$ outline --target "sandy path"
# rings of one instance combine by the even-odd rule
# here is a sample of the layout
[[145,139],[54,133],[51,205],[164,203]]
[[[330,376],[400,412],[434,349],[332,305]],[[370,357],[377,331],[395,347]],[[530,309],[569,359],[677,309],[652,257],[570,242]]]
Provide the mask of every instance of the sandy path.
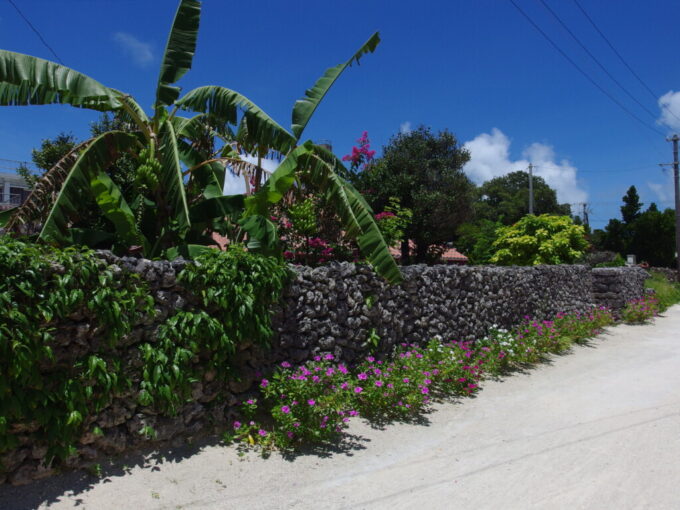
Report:
[[[530,509],[534,508],[603,509],[680,509],[680,306],[675,306],[653,326],[619,326],[598,338],[591,347],[577,347],[571,355],[558,357],[526,374],[517,374],[501,382],[488,381],[477,398],[438,406],[426,425],[394,425],[380,432],[359,423],[353,424],[354,444],[342,451],[285,460],[276,455],[264,460],[251,453],[240,459],[235,449],[209,444],[193,455],[130,468],[126,474],[113,467],[101,481],[80,473],[72,473],[23,487],[0,487],[0,509],[47,508],[117,509],[198,508],[234,509],[335,508],[408,509]],[[140,460],[132,458],[117,464],[134,464]]]

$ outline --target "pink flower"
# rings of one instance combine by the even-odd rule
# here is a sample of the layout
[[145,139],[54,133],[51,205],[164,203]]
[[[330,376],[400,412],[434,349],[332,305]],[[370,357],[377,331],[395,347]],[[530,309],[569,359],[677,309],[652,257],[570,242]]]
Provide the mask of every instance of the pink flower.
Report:
[[294,424],[293,422],[293,427],[297,427],[296,428],[300,426],[300,423],[299,422],[295,422]]
[[233,426],[234,429],[236,429],[240,428],[242,424],[238,421],[234,421]]
[[362,392],[363,390],[364,389],[358,386],[356,388],[355,386],[354,392],[357,393],[357,394]]
[[258,432],[259,435],[263,437],[265,437],[267,434],[268,433],[264,430],[262,429],[261,428]]
[[403,382],[405,383],[409,383],[410,381],[410,379],[408,378],[403,378]]
[[290,407],[286,405],[287,406],[282,406],[281,410],[284,414],[288,414],[290,411]]
[[285,361],[281,363],[281,367],[286,368],[290,368],[291,366],[291,364],[289,362]]
[[344,382],[340,385],[340,386],[342,390],[347,389],[348,385],[348,383]]
[[359,373],[357,377],[358,377],[359,380],[366,380],[368,378],[367,374],[362,372],[363,373]]
[[314,399],[309,399],[307,402],[309,406],[314,406],[316,402],[315,401]]
[[333,354],[326,354],[324,357],[325,360],[334,360],[334,358]]
[[359,413],[355,410],[350,410],[349,413],[349,415],[355,417],[353,416],[358,416]]
[[266,388],[268,386],[269,382],[267,379],[262,379],[260,386],[263,388]]
[[380,380],[376,380],[375,382],[375,386],[378,387],[382,387],[384,383]]
[[429,389],[428,388],[424,386],[423,388],[422,386],[421,393],[423,394],[427,394],[429,393]]

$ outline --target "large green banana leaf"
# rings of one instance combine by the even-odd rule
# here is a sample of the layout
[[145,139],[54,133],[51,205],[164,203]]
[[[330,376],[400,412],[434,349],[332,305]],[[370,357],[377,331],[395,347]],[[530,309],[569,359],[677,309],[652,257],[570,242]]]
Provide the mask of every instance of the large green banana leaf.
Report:
[[127,203],[118,187],[104,171],[100,170],[93,177],[90,182],[91,189],[97,203],[105,217],[114,225],[118,236],[127,246],[143,245],[145,254],[148,250],[149,244],[137,228],[135,215]]
[[326,70],[323,76],[317,80],[313,87],[305,92],[305,97],[297,101],[294,106],[292,114],[292,125],[291,130],[294,135],[296,140],[300,139],[305,128],[311,117],[321,101],[332,86],[345,69],[355,63],[359,64],[361,57],[365,54],[374,52],[380,41],[379,33],[375,32],[359,49],[348,61]]
[[196,0],[181,0],[176,13],[168,39],[161,65],[157,89],[155,107],[158,108],[164,106],[172,105],[179,96],[181,88],[173,86],[191,67],[196,47],[201,11],[201,3]]
[[190,91],[176,103],[182,109],[210,114],[225,123],[236,125],[239,111],[243,111],[250,142],[265,148],[272,148],[282,153],[286,153],[296,144],[296,139],[254,103],[244,96],[233,90],[218,86],[203,86]]
[[100,111],[111,111],[119,108],[118,93],[93,79],[68,67],[46,60],[27,55],[0,49],[0,106],[18,105],[68,104]]
[[161,188],[164,192],[164,200],[170,208],[170,216],[172,220],[176,221],[181,231],[186,231],[191,225],[182,173],[182,169],[180,163],[177,142],[177,137],[171,122],[167,120],[162,124],[161,135],[162,146],[161,149],[162,157],[161,164],[162,172],[159,179]]
[[279,201],[298,178],[308,185],[324,193],[340,218],[343,228],[348,236],[355,238],[363,255],[380,275],[391,283],[400,283],[403,278],[374,219],[373,211],[358,191],[339,176],[338,171],[342,165],[338,158],[328,151],[308,141],[290,152],[257,193],[245,199],[244,219],[241,225],[250,227],[251,238],[257,235],[268,235],[266,226],[262,220],[252,220],[249,224],[244,222],[250,217],[266,218],[269,206]]
[[73,240],[69,230],[72,219],[76,217],[82,206],[83,196],[91,193],[91,182],[101,170],[105,170],[118,158],[121,153],[138,143],[138,136],[120,131],[110,131],[94,139],[82,151],[73,165],[64,181],[42,229],[39,235],[39,240],[61,244],[71,244]]

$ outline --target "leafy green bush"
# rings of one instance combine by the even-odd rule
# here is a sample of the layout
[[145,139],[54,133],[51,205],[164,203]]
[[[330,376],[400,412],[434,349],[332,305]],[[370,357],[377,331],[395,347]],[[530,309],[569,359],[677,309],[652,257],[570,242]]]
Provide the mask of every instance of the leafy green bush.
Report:
[[[97,412],[110,402],[112,395],[128,387],[129,381],[123,374],[118,357],[113,354],[115,343],[129,331],[140,313],[153,314],[153,302],[146,285],[137,275],[117,274],[89,250],[72,248],[62,250],[26,243],[2,235],[0,239],[0,375],[0,452],[17,446],[17,432],[33,430],[34,437],[49,440],[49,457],[68,455],[87,415]],[[60,362],[55,359],[60,320],[86,314],[100,330],[106,341],[92,344],[85,354]],[[70,350],[79,352],[73,345]]]
[[614,258],[614,259],[608,262],[602,262],[595,265],[594,267],[600,268],[613,267],[623,267],[626,265],[626,261],[618,252]]
[[582,257],[588,246],[584,228],[579,225],[575,225],[570,217],[544,214],[539,216],[528,215],[510,227],[502,227],[498,232],[499,236],[493,244],[495,251],[489,262],[501,265],[523,265],[527,266],[543,264],[564,264],[574,263]]
[[[139,400],[144,405],[155,405],[159,410],[172,414],[190,397],[191,383],[201,379],[196,370],[215,369],[217,374],[225,380],[230,373],[228,369],[236,346],[245,343],[253,343],[266,346],[272,335],[270,309],[278,300],[289,273],[287,267],[280,259],[254,254],[237,245],[231,245],[227,251],[212,250],[201,255],[178,275],[178,281],[195,295],[199,302],[190,310],[179,311],[160,326],[155,343],[144,343],[140,347],[144,364]],[[196,356],[202,357],[202,364],[192,363]]]
[[680,302],[680,283],[669,281],[662,273],[651,271],[651,277],[645,281],[645,286],[654,290],[658,303],[659,311],[662,312],[671,306]]
[[[0,453],[18,446],[18,436],[29,434],[32,443],[48,445],[48,457],[66,457],[71,453],[87,419],[109,405],[114,397],[128,391],[135,392],[131,381],[140,379],[139,400],[142,405],[154,405],[162,414],[172,414],[191,397],[191,383],[202,378],[201,370],[216,369],[217,377],[226,380],[232,355],[237,345],[245,343],[266,344],[271,336],[270,307],[279,297],[287,276],[287,269],[281,260],[252,254],[237,246],[223,252],[215,250],[201,256],[180,273],[178,280],[193,293],[196,301],[189,309],[179,311],[160,325],[155,342],[140,344],[142,367],[121,365],[122,356],[116,345],[131,329],[141,314],[154,316],[154,302],[146,282],[135,274],[116,272],[89,250],[72,248],[62,250],[23,242],[4,236],[0,238],[0,399]],[[97,329],[96,337],[83,346],[72,343],[74,332],[67,324],[74,320],[84,321]]]

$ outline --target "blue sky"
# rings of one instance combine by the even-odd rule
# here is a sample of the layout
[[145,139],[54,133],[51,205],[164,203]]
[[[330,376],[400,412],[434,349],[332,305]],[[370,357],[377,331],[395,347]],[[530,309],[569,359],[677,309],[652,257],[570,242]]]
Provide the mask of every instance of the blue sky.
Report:
[[[678,64],[680,3],[668,0],[578,1],[625,59],[655,94],[651,96],[621,63],[571,0],[545,0],[604,66],[649,112],[645,111],[611,81],[537,0],[514,0],[590,76],[643,122],[631,118],[570,65],[507,0],[392,1],[267,1],[233,2],[206,0],[204,6],[197,52],[192,71],[179,83],[186,90],[204,84],[221,84],[245,94],[286,127],[293,104],[327,67],[344,61],[377,29],[383,39],[376,52],[344,74],[317,111],[305,134],[309,139],[331,139],[336,153],[345,155],[363,130],[368,130],[374,148],[380,149],[396,132],[421,124],[453,132],[472,152],[472,161],[465,169],[476,182],[524,167],[531,161],[566,202],[588,202],[592,226],[601,228],[610,217],[618,217],[621,198],[629,186],[635,184],[646,206],[654,200],[663,208],[672,206],[672,173],[657,166],[671,160],[671,147],[662,136],[680,128],[680,105],[680,68]],[[14,0],[66,65],[85,73],[107,85],[128,92],[147,108],[153,101],[158,67],[176,5],[175,0]],[[7,107],[0,112],[0,159],[30,160],[30,148],[64,130],[84,139],[97,112],[57,106]],[[7,1],[0,1],[0,48],[55,59]],[[658,106],[662,97],[668,109]]]

